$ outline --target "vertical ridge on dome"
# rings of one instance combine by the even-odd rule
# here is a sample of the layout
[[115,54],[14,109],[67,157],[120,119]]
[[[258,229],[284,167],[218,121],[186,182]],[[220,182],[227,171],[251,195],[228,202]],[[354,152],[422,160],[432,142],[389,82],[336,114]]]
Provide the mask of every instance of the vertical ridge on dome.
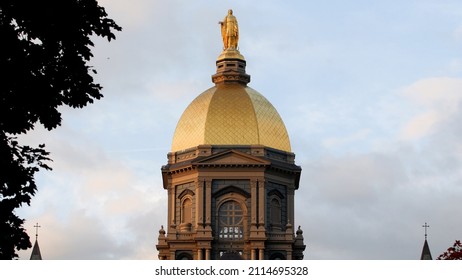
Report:
[[246,145],[258,144],[258,127],[252,102],[245,89],[242,85],[234,84],[227,84],[218,86],[210,103],[210,107],[207,116],[204,144],[231,144],[238,143]]
[[[291,147],[290,142],[286,128],[282,119],[278,112],[264,96],[255,90],[247,86],[247,91],[249,92],[249,96],[252,100],[253,105],[255,113],[257,120],[259,136],[259,143],[265,145],[278,149],[287,151],[291,151]],[[273,108],[268,108],[268,104],[272,107]]]

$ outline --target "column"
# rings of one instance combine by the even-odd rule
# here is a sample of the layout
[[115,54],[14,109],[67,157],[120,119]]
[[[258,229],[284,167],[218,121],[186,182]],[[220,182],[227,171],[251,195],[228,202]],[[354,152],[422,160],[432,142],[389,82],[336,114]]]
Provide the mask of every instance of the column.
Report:
[[252,249],[251,252],[251,260],[256,260],[256,249]]
[[211,198],[211,192],[212,182],[209,180],[208,179],[205,183],[206,187],[206,198],[205,196],[206,204],[206,214],[205,212],[206,219],[205,223],[207,227],[210,227],[212,218],[211,203],[212,205]]
[[206,249],[206,260],[210,260],[211,259],[211,255],[210,257],[211,253],[211,250],[210,249]]
[[289,222],[295,227],[294,214],[294,188],[291,186],[289,186],[287,191],[288,196],[287,201],[287,213]]
[[170,196],[171,204],[171,208],[169,209],[171,212],[172,216],[171,218],[172,224],[175,224],[176,226],[176,187],[172,185],[171,188],[171,198]]
[[258,182],[255,180],[251,180],[250,184],[251,188],[251,231],[256,230],[256,226],[258,221],[257,210],[258,201],[257,200],[257,191]]
[[258,196],[259,200],[258,204],[259,210],[258,208],[259,216],[259,227],[263,226],[264,228],[265,224],[265,210],[266,202],[265,183],[264,179],[259,179],[258,182],[259,195]]
[[[172,225],[176,225],[176,190],[175,186],[171,185],[168,189],[168,212],[169,226],[167,230],[167,232],[170,232],[172,228],[171,227]],[[176,231],[176,227],[173,227],[173,230]]]
[[169,186],[168,189],[168,211],[167,209],[168,215],[167,213],[168,217],[167,233],[170,232],[170,225],[173,224],[174,221],[172,215],[172,201],[171,197],[175,194],[173,194],[173,190],[171,186]]
[[195,207],[195,220],[197,225],[195,230],[199,230],[203,228],[203,222],[204,224],[203,217],[204,210],[203,207],[204,203],[203,199],[204,195],[203,184],[204,186],[204,181],[200,178],[199,178],[195,185],[196,186],[195,191],[196,204]]
[[264,260],[264,249],[259,249],[259,260]]
[[202,249],[198,249],[197,253],[198,259],[198,260],[202,260],[203,258],[202,253]]

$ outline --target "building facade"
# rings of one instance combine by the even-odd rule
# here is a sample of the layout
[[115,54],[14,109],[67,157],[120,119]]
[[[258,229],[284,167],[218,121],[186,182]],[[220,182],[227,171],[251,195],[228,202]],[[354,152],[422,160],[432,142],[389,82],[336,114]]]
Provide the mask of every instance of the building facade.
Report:
[[295,155],[291,151],[289,136],[281,118],[270,102],[255,90],[247,86],[251,78],[246,72],[246,61],[238,49],[239,31],[236,19],[231,10],[221,24],[224,47],[216,62],[217,72],[211,78],[215,85],[201,94],[186,108],[177,125],[167,163],[162,169],[163,187],[168,193],[168,224],[159,230],[157,249],[159,259],[164,260],[184,259],[209,260],[236,258],[253,260],[274,259],[302,259],[305,247],[301,228],[295,229],[294,196],[300,182],[301,168],[295,164]]

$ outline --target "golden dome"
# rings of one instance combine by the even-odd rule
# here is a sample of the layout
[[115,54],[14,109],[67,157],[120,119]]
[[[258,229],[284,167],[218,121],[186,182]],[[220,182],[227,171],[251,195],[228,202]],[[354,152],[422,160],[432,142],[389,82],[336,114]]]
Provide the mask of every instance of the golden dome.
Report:
[[290,142],[286,128],[281,118],[276,110],[268,100],[255,90],[241,83],[222,83],[208,89],[191,102],[182,115],[177,125],[172,142],[172,151],[176,152],[201,145],[261,145],[289,152],[291,151]]

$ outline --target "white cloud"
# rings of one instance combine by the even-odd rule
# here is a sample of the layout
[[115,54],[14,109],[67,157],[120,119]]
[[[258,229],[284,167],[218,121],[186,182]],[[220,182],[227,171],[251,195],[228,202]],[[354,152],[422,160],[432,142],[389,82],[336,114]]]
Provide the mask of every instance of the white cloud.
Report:
[[415,117],[406,124],[401,133],[401,138],[407,140],[416,140],[421,138],[431,133],[433,126],[441,120],[441,116],[439,116],[437,112],[433,111],[427,111],[429,112],[422,113]]
[[401,139],[406,140],[417,140],[433,132],[434,126],[452,117],[459,109],[459,105],[462,100],[462,79],[452,78],[431,78],[418,81],[402,90],[403,95],[420,107],[420,112],[405,124],[403,126],[401,133]]

